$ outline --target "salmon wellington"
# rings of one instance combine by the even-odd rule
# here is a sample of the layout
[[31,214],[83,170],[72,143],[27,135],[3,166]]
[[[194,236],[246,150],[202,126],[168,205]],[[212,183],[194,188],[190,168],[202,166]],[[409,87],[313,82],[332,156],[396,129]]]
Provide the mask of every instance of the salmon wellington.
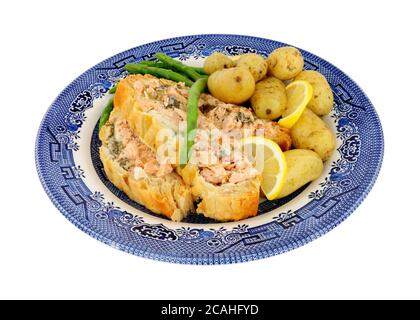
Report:
[[250,109],[243,107],[225,103],[206,93],[200,95],[198,105],[197,131],[191,153],[190,161],[184,166],[179,161],[180,145],[187,123],[187,107],[189,88],[182,82],[177,82],[148,75],[130,75],[119,82],[114,99],[114,108],[107,122],[100,130],[100,139],[102,143],[100,155],[106,173],[111,182],[131,198],[158,214],[161,214],[175,221],[180,221],[188,214],[199,213],[219,221],[239,220],[257,215],[260,194],[261,174],[239,148],[233,148],[243,137],[255,135],[260,131],[268,138],[278,143],[284,151],[291,148],[291,139],[287,129],[281,128],[276,122],[257,118]]

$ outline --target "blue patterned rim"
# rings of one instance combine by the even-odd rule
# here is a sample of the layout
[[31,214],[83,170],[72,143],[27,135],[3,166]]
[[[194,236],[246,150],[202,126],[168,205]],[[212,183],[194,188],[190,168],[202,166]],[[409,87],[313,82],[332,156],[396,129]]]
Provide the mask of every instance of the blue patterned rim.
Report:
[[[124,73],[123,66],[129,62],[152,59],[154,52],[161,51],[188,62],[200,61],[214,51],[220,51],[230,55],[256,51],[265,56],[273,50],[286,44],[271,40],[247,36],[231,35],[194,35],[163,40],[140,46],[118,54],[102,62],[85,72],[64,89],[46,113],[42,122],[37,136],[35,153],[37,170],[42,184],[55,206],[78,228],[104,243],[133,254],[162,261],[187,264],[220,264],[242,262],[263,258],[289,251],[321,236],[339,224],[355,210],[371,189],[379,172],[383,158],[384,142],[380,121],[370,101],[358,86],[340,70],[324,60],[308,52],[301,50],[305,58],[305,69],[318,70],[325,75],[333,90],[335,102],[334,109],[328,120],[335,128],[337,136],[337,149],[335,157],[329,162],[325,176],[286,200],[261,203],[258,217],[234,223],[215,223],[202,219],[175,224],[167,220],[149,214],[144,207],[133,205],[122,193],[112,189],[105,176],[101,176],[101,165],[96,153],[94,127],[87,125],[89,119],[96,122],[108,90]],[[88,153],[91,160],[87,162],[81,155]],[[89,152],[82,148],[89,143]]]

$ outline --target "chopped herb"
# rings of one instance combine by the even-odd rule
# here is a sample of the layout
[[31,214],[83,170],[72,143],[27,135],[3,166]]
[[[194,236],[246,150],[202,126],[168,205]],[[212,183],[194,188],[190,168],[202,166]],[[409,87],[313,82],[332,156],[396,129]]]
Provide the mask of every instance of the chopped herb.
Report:
[[237,115],[236,120],[243,123],[249,123],[253,122],[253,119],[249,116],[245,115],[243,112],[239,112]]
[[108,146],[111,153],[114,157],[114,158],[118,156],[121,152],[123,147],[121,142],[116,141],[114,137],[113,139],[110,139],[109,142]]
[[207,113],[214,109],[215,107],[215,106],[208,104],[203,104],[200,109],[201,109],[203,113]]
[[168,108],[178,108],[180,107],[180,103],[176,98],[175,96],[169,96],[168,99],[167,103],[165,103],[165,107]]
[[121,167],[126,170],[129,170],[130,166],[129,159],[125,157],[123,158],[122,158],[118,161]]
[[230,155],[230,152],[227,150],[223,148],[224,149],[221,149],[219,154],[221,158],[222,157],[226,157]]

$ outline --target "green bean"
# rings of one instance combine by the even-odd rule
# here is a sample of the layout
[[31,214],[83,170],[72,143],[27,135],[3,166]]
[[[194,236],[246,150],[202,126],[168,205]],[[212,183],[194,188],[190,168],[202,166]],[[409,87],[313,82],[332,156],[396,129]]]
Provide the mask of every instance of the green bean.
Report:
[[203,77],[201,75],[195,71],[192,67],[187,66],[180,62],[164,54],[164,53],[159,52],[155,54],[155,57],[162,62],[168,65],[172,69],[179,72],[185,73],[190,78],[195,81]]
[[151,67],[155,67],[167,69],[170,69],[167,64],[161,62],[151,61],[142,61],[138,63],[138,64]]
[[201,75],[200,73],[200,78],[208,80],[209,76],[207,75]]
[[[165,63],[161,62],[154,61],[148,60],[143,60],[145,61],[141,61],[138,63],[144,65],[148,66],[166,68],[170,68],[170,66]],[[207,75],[204,70],[204,69],[200,67],[196,67],[188,66],[190,68],[194,70],[198,73],[203,75]]]
[[[139,64],[147,66],[163,68],[166,69],[170,69],[174,71],[177,71],[184,75],[188,77],[189,75],[184,72],[179,71],[174,68],[174,67],[163,62],[158,62],[147,60],[139,62]],[[197,67],[192,67],[188,66],[188,68],[195,70],[201,77],[204,77],[208,75],[205,73],[203,68]]]
[[160,78],[163,78],[171,80],[177,82],[183,82],[188,86],[192,86],[193,82],[189,79],[182,75],[171,70],[163,69],[164,68],[151,67],[139,64],[130,63],[125,65],[124,69],[131,73],[150,74]]
[[207,75],[204,70],[203,68],[199,67],[189,67],[195,70],[198,74],[203,75]]
[[108,121],[110,114],[114,108],[113,97],[108,101],[108,102],[101,115],[99,122],[99,129],[101,129],[104,124]]
[[206,90],[207,84],[207,78],[200,78],[192,85],[190,89],[188,94],[187,111],[187,128],[186,133],[185,142],[181,151],[181,166],[185,166],[188,162],[190,155],[191,149],[194,143],[195,138],[198,119],[198,106],[200,95]]
[[112,94],[116,94],[114,93],[116,92],[119,81],[114,85],[114,86],[109,89],[108,93]]

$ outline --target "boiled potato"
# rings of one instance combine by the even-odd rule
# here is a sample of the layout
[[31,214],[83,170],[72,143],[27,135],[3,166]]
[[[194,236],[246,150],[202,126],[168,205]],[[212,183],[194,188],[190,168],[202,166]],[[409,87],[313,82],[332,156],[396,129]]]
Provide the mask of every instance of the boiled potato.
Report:
[[302,55],[299,50],[293,47],[283,47],[275,50],[269,55],[267,59],[268,69],[268,74],[274,76],[281,80],[288,80],[293,78],[301,72],[304,64],[304,60]]
[[296,76],[295,80],[305,80],[309,82],[312,86],[313,90],[313,96],[308,106],[313,112],[320,116],[326,115],[332,110],[333,104],[333,94],[331,88],[326,79],[322,74],[316,71],[309,70],[307,71],[303,71]]
[[208,79],[208,88],[211,94],[215,97],[226,103],[241,104],[249,99],[254,92],[255,86],[255,81],[251,73],[247,69],[235,67],[233,68],[225,69],[217,71],[211,74]]
[[288,169],[284,186],[278,198],[284,197],[292,193],[298,189],[311,181],[315,180],[320,177],[323,171],[323,163],[321,159],[318,154],[313,151],[309,150],[299,149],[295,149],[284,152]]
[[261,56],[255,53],[249,53],[242,55],[238,61],[236,62],[236,66],[239,67],[243,67],[248,68],[249,72],[250,71],[254,78],[256,82],[264,78],[267,72],[267,64],[264,58]]
[[235,63],[236,65],[237,61],[245,54],[241,54],[237,55],[229,56]]
[[298,149],[307,149],[315,151],[320,156],[323,161],[326,161],[331,155],[335,149],[336,143],[336,139],[334,134],[324,121],[314,113],[310,109],[306,108],[297,122],[290,130],[293,146]]
[[205,60],[203,68],[206,73],[210,75],[216,71],[228,68],[234,67],[235,63],[227,56],[219,52],[214,52]]
[[251,98],[251,104],[256,114],[260,118],[265,119],[269,119],[273,120],[281,116],[287,106],[287,98],[285,86],[282,81],[274,77],[269,77],[261,81],[256,84],[254,93]]

